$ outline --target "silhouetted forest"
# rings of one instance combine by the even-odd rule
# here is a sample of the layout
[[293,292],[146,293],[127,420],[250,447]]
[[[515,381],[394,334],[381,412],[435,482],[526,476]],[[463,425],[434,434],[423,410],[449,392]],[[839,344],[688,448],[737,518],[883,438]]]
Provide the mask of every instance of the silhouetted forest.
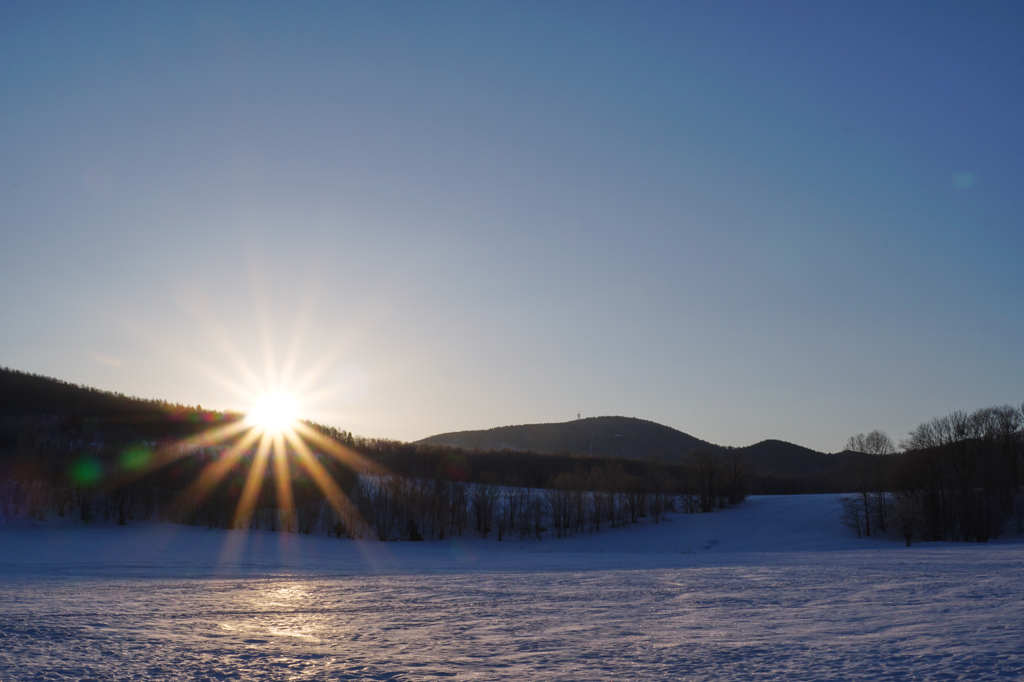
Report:
[[747,446],[733,448],[710,443],[673,428],[646,420],[619,416],[604,416],[579,419],[565,422],[506,426],[483,430],[445,433],[423,439],[416,444],[451,446],[474,452],[532,452],[548,454],[571,453],[595,457],[652,461],[673,464],[683,461],[687,456],[701,452],[738,456],[747,474],[758,480],[755,488],[762,492],[824,491],[833,489],[833,483],[844,480],[843,469],[854,470],[860,457],[856,453],[847,452],[830,455],[780,440],[766,440]]
[[970,413],[959,410],[923,423],[913,429],[902,444],[904,451],[898,454],[887,435],[877,431],[852,437],[849,446],[870,454],[856,481],[859,495],[845,499],[844,521],[860,535],[898,533],[908,545],[914,540],[986,541],[1008,531],[1024,534],[1024,496],[1021,492],[1021,473],[1024,469],[1024,407],[1023,403],[1019,409],[1009,405],[982,408]]
[[[661,518],[667,511],[706,512],[741,501],[747,494],[857,492],[845,500],[844,521],[860,535],[899,534],[906,540],[985,540],[1000,535],[1010,519],[1024,532],[1024,497],[1020,493],[1024,440],[1022,411],[1008,406],[951,414],[914,428],[900,453],[886,435],[876,432],[851,438],[846,450],[831,456],[772,439],[742,449],[708,444],[652,422],[618,417],[571,421],[571,437],[560,436],[556,424],[539,432],[546,437],[579,443],[580,434],[604,434],[596,440],[614,443],[620,456],[459,448],[430,439],[416,443],[358,437],[335,427],[306,423],[336,448],[360,455],[342,459],[311,443],[313,466],[305,466],[301,457],[259,459],[254,442],[237,446],[237,461],[227,466],[224,453],[240,442],[239,433],[220,443],[203,436],[239,429],[243,415],[131,397],[3,368],[0,372],[0,516],[126,523],[140,519],[163,519],[223,528],[243,526],[355,537],[419,540],[472,533],[499,538],[561,536]],[[634,441],[660,453],[653,459],[625,456]],[[664,451],[666,441],[686,445],[673,457]],[[290,492],[284,499],[277,481],[288,479]],[[238,512],[242,498],[253,501],[245,515]],[[223,474],[206,486],[211,469]],[[503,439],[523,427],[505,427]]]
[[[471,532],[483,535],[528,537],[559,536],[617,526],[649,518],[659,522],[668,511],[707,511],[743,500],[746,480],[737,458],[722,457],[710,451],[693,453],[677,464],[624,459],[514,452],[476,452],[447,447],[359,437],[332,427],[306,423],[331,442],[361,455],[370,467],[342,461],[313,446],[312,456],[343,497],[344,505],[324,492],[324,484],[293,456],[260,469],[254,444],[246,446],[232,469],[200,496],[196,486],[238,438],[215,444],[202,437],[239,423],[241,415],[135,398],[6,369],[0,372],[0,511],[5,517],[58,518],[125,523],[138,519],[163,519],[220,527],[248,526],[350,536],[411,539],[439,538]],[[252,512],[240,518],[238,508],[248,485],[254,485]],[[276,482],[288,478],[291,504],[282,504]]]

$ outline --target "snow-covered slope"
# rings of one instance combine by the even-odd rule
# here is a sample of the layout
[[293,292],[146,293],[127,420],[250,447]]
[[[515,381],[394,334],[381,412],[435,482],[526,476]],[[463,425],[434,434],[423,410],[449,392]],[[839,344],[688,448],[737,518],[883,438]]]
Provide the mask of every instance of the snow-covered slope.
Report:
[[246,534],[162,525],[97,528],[0,526],[0,679],[258,679],[432,679],[449,676],[478,679],[1024,679],[1024,543],[1011,540],[985,545],[923,544],[908,549],[896,541],[856,539],[840,526],[837,496],[756,497],[736,509],[556,541],[503,543],[469,538],[443,543],[377,543],[258,533]]
[[[269,574],[294,571],[335,574],[430,571],[584,569],[588,567],[638,568],[684,566],[700,563],[783,561],[788,553],[881,550],[898,554],[907,550],[891,539],[857,538],[840,523],[839,495],[753,496],[737,507],[706,514],[674,514],[661,524],[647,523],[555,540],[482,539],[471,535],[442,542],[398,542],[356,541],[257,531],[225,531],[167,524],[139,524],[122,527],[48,523],[0,525],[0,571],[9,573],[57,572],[67,575],[142,575]],[[910,550],[915,551],[943,546],[932,543]]]

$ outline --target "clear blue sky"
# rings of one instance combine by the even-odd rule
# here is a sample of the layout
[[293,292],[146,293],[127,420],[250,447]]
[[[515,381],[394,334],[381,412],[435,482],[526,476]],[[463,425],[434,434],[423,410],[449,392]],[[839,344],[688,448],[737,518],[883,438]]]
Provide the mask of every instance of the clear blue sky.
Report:
[[0,364],[130,393],[224,408],[248,406],[228,385],[283,372],[289,361],[315,378],[300,396],[307,414],[361,434],[411,439],[442,431],[610,414],[646,417],[726,445],[776,437],[837,451],[851,433],[882,427],[897,439],[922,420],[956,409],[1024,400],[1024,4],[985,2],[272,3],[32,3],[0,5]]

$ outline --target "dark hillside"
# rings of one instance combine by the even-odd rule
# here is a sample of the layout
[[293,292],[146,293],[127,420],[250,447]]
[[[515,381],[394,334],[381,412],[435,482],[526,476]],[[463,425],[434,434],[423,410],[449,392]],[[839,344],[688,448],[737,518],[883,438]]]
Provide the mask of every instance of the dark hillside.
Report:
[[63,439],[86,442],[97,441],[159,440],[191,435],[215,423],[239,419],[241,415],[203,409],[199,406],[187,406],[160,400],[139,398],[79,385],[52,378],[0,367],[0,450],[12,447],[17,436],[35,430],[44,430]]
[[455,432],[440,434],[416,441],[423,444],[448,446],[477,451],[528,451],[540,453],[568,453],[590,456],[679,462],[681,457],[701,448],[718,448],[713,445],[676,429],[643,419],[617,416],[606,416],[556,423],[543,423],[498,427],[485,430]]
[[826,454],[788,442],[773,439],[762,441],[752,445],[735,449],[740,455],[746,472],[751,475],[784,477],[803,476],[815,476],[830,473],[859,461],[864,456],[857,453]]
[[[855,487],[859,454],[828,455],[779,440],[767,440],[742,448],[726,448],[648,420],[617,416],[581,419],[562,423],[531,424],[442,434],[413,443],[355,438],[351,433],[318,426],[327,437],[364,454],[394,472],[423,477],[541,487],[557,476],[615,469],[634,481],[696,480],[700,458],[709,456],[745,476],[751,492],[807,492],[849,490]],[[83,453],[109,449],[111,458],[132,443],[168,443],[222,423],[239,419],[241,415],[213,411],[156,400],[142,399],[7,369],[0,369],[0,471],[16,466],[20,470],[64,472]],[[152,474],[166,482],[170,472]]]

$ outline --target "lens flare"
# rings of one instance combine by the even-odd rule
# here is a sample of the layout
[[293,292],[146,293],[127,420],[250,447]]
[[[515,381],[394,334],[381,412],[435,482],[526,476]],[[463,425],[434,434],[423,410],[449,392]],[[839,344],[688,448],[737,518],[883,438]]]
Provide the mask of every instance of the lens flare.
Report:
[[[170,519],[202,519],[245,531],[275,518],[269,525],[286,532],[300,532],[300,511],[307,512],[321,501],[311,497],[319,492],[333,518],[325,517],[322,524],[340,523],[352,537],[364,537],[368,526],[344,486],[351,485],[352,475],[386,475],[386,468],[302,417],[302,412],[339,389],[319,384],[328,368],[336,362],[336,351],[318,355],[311,366],[301,367],[298,327],[282,364],[277,364],[269,336],[264,341],[263,373],[258,372],[231,343],[230,335],[214,317],[203,327],[211,330],[211,341],[224,352],[223,360],[213,367],[197,363],[197,368],[233,393],[238,403],[251,405],[244,417],[237,412],[219,413],[187,408],[180,417],[195,423],[186,437],[171,441],[141,443],[124,451],[114,472],[104,472],[97,461],[82,459],[69,474],[81,487],[102,484],[109,489],[129,485],[151,473],[190,458],[174,475],[194,475],[169,503]],[[217,491],[234,507],[233,513],[221,508],[221,501],[207,507],[210,497]],[[232,534],[233,542],[244,535]],[[309,532],[309,519],[303,527]]]
[[249,426],[260,429],[264,432],[274,436],[280,435],[291,429],[298,419],[298,404],[294,396],[286,392],[276,391],[274,392],[266,393],[259,397],[246,417],[246,421]]

